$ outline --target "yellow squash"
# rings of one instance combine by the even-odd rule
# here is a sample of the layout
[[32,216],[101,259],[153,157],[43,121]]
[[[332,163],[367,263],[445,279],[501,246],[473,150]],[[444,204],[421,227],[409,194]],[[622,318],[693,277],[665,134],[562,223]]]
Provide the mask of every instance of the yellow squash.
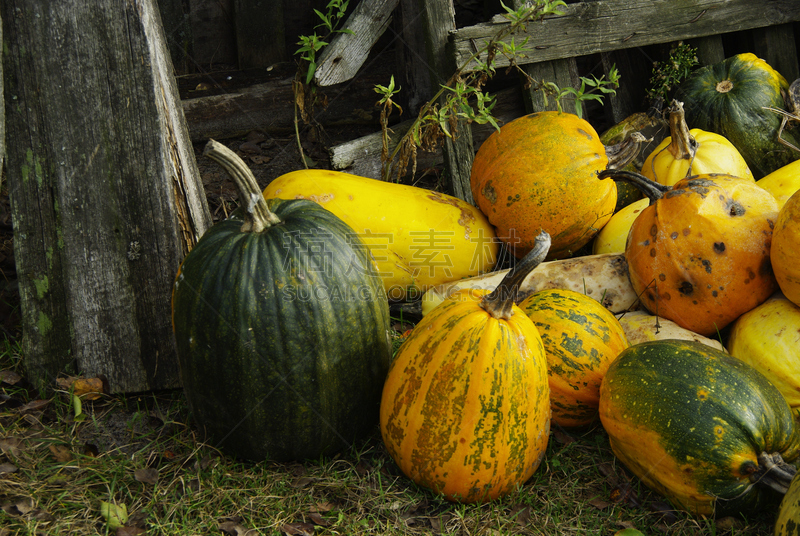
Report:
[[499,245],[493,227],[477,208],[458,198],[427,189],[387,182],[329,170],[300,170],[285,174],[273,180],[263,191],[264,198],[309,199],[328,209],[353,228],[372,253],[389,299],[400,300],[417,298],[428,288],[444,282],[477,275],[490,270],[496,262]]
[[756,184],[768,191],[777,199],[779,208],[782,208],[786,202],[796,191],[800,190],[800,160],[797,160],[774,171],[756,182]]
[[732,326],[729,336],[727,346],[729,353],[760,371],[784,396],[796,415],[800,415],[800,357],[800,307],[792,303],[781,294],[777,293],[767,301],[739,317]]
[[716,133],[695,128],[690,130],[686,122],[682,101],[673,101],[670,111],[670,136],[664,139],[647,157],[642,167],[641,173],[648,178],[667,186],[672,186],[680,180],[689,176],[707,173],[723,173],[744,179],[755,180],[744,159],[736,147],[725,137]]

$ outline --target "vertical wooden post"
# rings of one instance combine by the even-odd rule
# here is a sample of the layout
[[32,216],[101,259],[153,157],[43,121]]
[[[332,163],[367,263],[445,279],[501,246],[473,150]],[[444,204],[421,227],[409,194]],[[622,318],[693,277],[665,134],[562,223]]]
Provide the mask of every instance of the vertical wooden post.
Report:
[[[561,87],[579,87],[579,78],[577,64],[575,57],[550,61],[526,64],[521,66],[522,70],[535,81],[542,82],[551,82]],[[523,92],[525,107],[527,113],[558,109],[555,99],[546,97],[541,91],[532,86],[529,90]],[[570,101],[564,101],[561,108],[566,112],[575,113],[574,103]],[[516,10],[525,4],[524,0],[513,0],[512,4]]]
[[[427,54],[427,61],[431,75],[431,90],[436,91],[455,71],[454,57],[447,52],[448,32],[455,29],[455,18],[452,0],[415,0],[416,12],[423,14],[421,20],[424,30]],[[446,138],[443,147],[443,156],[449,193],[474,205],[469,181],[474,153],[471,129],[466,121],[458,121],[455,138]]]
[[28,377],[40,387],[47,387],[63,371],[106,376],[114,393],[178,387],[179,381],[171,324],[170,292],[180,262],[211,221],[178,94],[155,0],[77,2],[6,0],[0,6],[6,48],[4,74],[8,140],[7,165],[24,336],[23,349]]

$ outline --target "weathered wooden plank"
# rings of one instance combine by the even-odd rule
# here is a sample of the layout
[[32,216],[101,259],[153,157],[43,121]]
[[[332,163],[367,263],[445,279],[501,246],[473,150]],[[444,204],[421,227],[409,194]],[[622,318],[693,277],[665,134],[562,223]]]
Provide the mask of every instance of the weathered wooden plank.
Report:
[[[572,57],[544,62],[522,65],[521,68],[524,73],[536,82],[546,82],[555,83],[560,88],[568,87],[579,88],[579,81],[576,57]],[[548,110],[557,110],[558,104],[555,99],[546,97],[544,93],[536,87],[534,83],[529,86],[527,90],[523,88],[526,112],[530,113]],[[563,111],[575,113],[575,106],[574,101],[565,101],[562,105]],[[512,4],[515,10],[525,4],[524,0],[513,0]]]
[[391,15],[400,0],[361,0],[346,20],[343,28],[353,33],[337,33],[328,46],[324,48],[318,62],[314,77],[315,82],[320,86],[328,86],[344,82],[354,77],[367,58],[372,48],[391,22]]
[[0,5],[6,49],[3,59],[8,142],[7,165],[15,235],[14,243],[22,313],[24,366],[36,388],[51,387],[55,377],[69,365],[88,375],[105,374],[113,392],[130,392],[179,387],[179,376],[171,325],[170,294],[179,263],[211,222],[192,146],[189,141],[155,0],[105,1],[67,4],[57,1],[4,0]]
[[[427,61],[431,66],[432,87],[436,88],[445,83],[456,70],[454,59],[448,52],[447,44],[449,32],[455,28],[455,12],[452,0],[442,0],[436,1],[416,0],[414,4],[422,15],[422,22],[426,41]],[[474,203],[470,186],[470,175],[474,154],[471,131],[466,122],[458,119],[452,138],[446,137],[443,145],[443,156],[448,193],[469,203]]]
[[[722,30],[732,32],[782,24],[800,20],[800,3],[796,0],[764,0],[757,2],[750,0],[688,0],[680,2],[680,8],[673,1],[633,0],[599,0],[570,4],[564,8],[564,15],[549,17],[543,21],[529,24],[525,33],[518,36],[516,40],[529,39],[528,48],[532,49],[527,58],[520,59],[519,63],[538,62],[674,41],[717,34]],[[491,23],[462,28],[452,32],[450,37],[456,63],[462,65],[508,22],[498,22],[496,17]],[[505,58],[497,57],[497,65],[501,67],[509,64]]]

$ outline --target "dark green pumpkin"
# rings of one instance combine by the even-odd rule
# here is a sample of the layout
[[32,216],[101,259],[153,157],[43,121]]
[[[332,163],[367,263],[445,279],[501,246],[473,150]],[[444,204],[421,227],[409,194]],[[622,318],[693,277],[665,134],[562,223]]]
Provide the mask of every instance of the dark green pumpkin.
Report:
[[[777,138],[782,116],[763,108],[768,107],[786,109],[781,90],[788,90],[788,81],[763,60],[750,53],[744,53],[726,59],[719,63],[701,68],[690,75],[678,88],[675,98],[684,103],[687,123],[689,127],[717,133],[728,139],[739,151],[747,163],[755,179],[759,179],[800,157],[800,154],[779,143]],[[798,139],[788,127],[781,136],[797,147]]]
[[[342,450],[377,427],[381,390],[391,357],[388,304],[368,252],[349,226],[318,204],[304,200],[271,200],[265,203],[253,178],[250,191],[240,189],[240,199],[249,199],[277,217],[262,230],[247,230],[254,216],[224,220],[207,231],[183,261],[173,289],[173,322],[183,387],[194,419],[213,445],[242,458],[284,460],[315,458]],[[235,178],[237,173],[221,162]],[[218,153],[206,153],[218,160]]]
[[[779,490],[786,491],[791,476],[787,476],[787,463],[797,458],[800,445],[793,414],[782,394],[757,370],[723,352],[693,341],[659,340],[634,345],[623,351],[609,368],[601,385],[600,402],[600,417],[616,456],[646,485],[672,502],[675,507],[699,515],[726,515],[755,512],[767,505],[776,506],[781,497]],[[775,452],[784,458],[774,458]]]

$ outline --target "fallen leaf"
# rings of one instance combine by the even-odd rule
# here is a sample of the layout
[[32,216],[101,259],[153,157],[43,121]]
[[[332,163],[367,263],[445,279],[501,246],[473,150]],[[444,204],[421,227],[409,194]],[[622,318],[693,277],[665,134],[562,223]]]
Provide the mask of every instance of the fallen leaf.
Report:
[[570,435],[562,430],[555,427],[552,431],[553,436],[558,443],[566,445],[576,442],[575,438]]
[[40,399],[31,401],[16,410],[20,413],[29,413],[43,410],[50,402],[50,400],[43,400]]
[[291,483],[291,487],[297,489],[304,488],[318,480],[312,477],[306,477],[297,478]]
[[64,463],[71,461],[73,459],[73,455],[69,448],[63,445],[50,444],[49,449],[53,455],[57,462]]
[[9,384],[14,385],[22,380],[22,376],[15,372],[8,370],[2,370],[0,373],[0,382]]
[[310,524],[306,523],[288,523],[281,526],[281,531],[289,536],[314,536],[314,526]]
[[589,500],[588,503],[594,507],[599,510],[603,510],[607,508],[613,504],[596,497]]
[[117,505],[106,502],[101,502],[100,509],[100,514],[106,521],[107,525],[110,530],[116,530],[122,527],[128,519],[127,507],[125,504]]
[[18,469],[18,467],[10,463],[4,463],[0,464],[0,474],[11,473],[15,473]]
[[8,514],[14,516],[23,516],[29,513],[33,508],[33,500],[29,498],[23,498],[12,502],[6,503],[2,505],[2,510]]
[[514,519],[516,523],[523,526],[527,526],[531,520],[531,507],[522,505],[518,505],[513,508],[511,512]]
[[158,470],[154,468],[142,468],[134,470],[134,476],[137,481],[148,484],[156,485],[158,481]]
[[21,439],[14,437],[8,437],[6,438],[0,438],[0,451],[7,455],[11,457],[15,457],[20,454]]
[[312,511],[308,515],[312,522],[316,525],[326,527],[331,525],[331,522],[327,520],[320,514]]
[[715,522],[716,528],[720,531],[726,532],[731,531],[735,528],[742,528],[742,524],[741,521],[731,516],[727,516],[717,519]]
[[247,529],[237,522],[235,521],[230,520],[222,522],[219,526],[219,529],[229,536],[254,536],[259,532],[254,529]]
[[119,528],[116,532],[116,536],[135,536],[142,535],[146,534],[146,530],[139,527],[134,527],[124,526]]
[[254,164],[261,165],[269,163],[272,159],[272,158],[267,156],[261,155],[253,155],[249,157],[251,158],[250,159]]

